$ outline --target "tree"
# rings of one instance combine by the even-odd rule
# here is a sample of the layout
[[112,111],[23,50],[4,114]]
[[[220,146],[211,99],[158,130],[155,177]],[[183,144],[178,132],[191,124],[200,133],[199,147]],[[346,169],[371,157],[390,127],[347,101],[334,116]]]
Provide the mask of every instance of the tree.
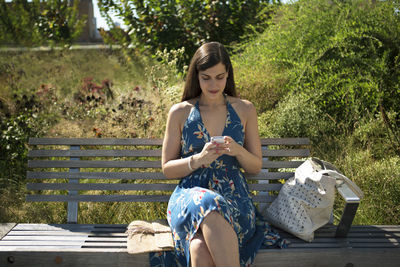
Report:
[[252,31],[262,31],[272,11],[272,6],[268,0],[244,0],[222,1],[200,0],[131,0],[125,1],[99,0],[99,7],[102,14],[108,17],[109,25],[112,21],[109,15],[111,12],[122,18],[127,26],[126,35],[120,39],[120,44],[127,47],[140,47],[149,48],[153,53],[157,50],[173,50],[185,47],[186,61],[201,44],[207,41],[218,41],[226,45],[240,41],[242,37]]
[[0,43],[5,44],[12,44],[29,46],[33,45],[72,44],[73,40],[79,36],[85,23],[85,19],[78,19],[78,1],[74,1],[70,6],[70,1],[62,0],[49,0],[45,1],[35,0],[29,2],[26,0],[17,0],[7,3],[4,0],[0,2]]

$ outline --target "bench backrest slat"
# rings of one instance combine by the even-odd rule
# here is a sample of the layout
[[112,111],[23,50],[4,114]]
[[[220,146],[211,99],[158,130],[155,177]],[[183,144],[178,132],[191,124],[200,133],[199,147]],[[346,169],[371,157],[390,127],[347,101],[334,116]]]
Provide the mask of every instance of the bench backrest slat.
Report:
[[[168,195],[78,195],[74,196],[68,195],[27,195],[25,200],[32,202],[166,202],[170,199]],[[257,195],[252,197],[254,201],[260,203],[269,203],[273,201],[277,196],[259,196]]]
[[[121,150],[123,149],[115,150],[104,150],[98,149],[78,150],[74,151],[68,150],[56,150],[30,150],[28,153],[28,157],[40,158],[43,157],[118,157],[161,157],[161,149],[147,150]],[[263,157],[305,157],[309,155],[309,149],[275,149],[273,150],[263,150],[262,153]]]
[[[178,183],[167,183],[137,184],[106,183],[81,183],[77,184],[69,183],[27,183],[27,190],[88,190],[109,190],[132,191],[149,191],[153,190],[160,191],[173,191]],[[249,184],[249,189],[256,191],[279,191],[283,184]]]
[[[32,145],[95,145],[128,146],[132,145],[137,146],[141,145],[152,146],[162,146],[162,139],[135,138],[29,138],[29,144]],[[261,145],[309,145],[311,141],[307,138],[261,138]]]
[[[103,160],[95,161],[84,160],[74,161],[52,160],[28,160],[28,168],[161,168],[161,161],[108,161]],[[303,161],[271,161],[267,159],[263,159],[263,168],[295,168],[299,166]]]
[[91,161],[87,160],[72,161],[64,160],[28,160],[28,168],[161,168],[161,161],[111,161],[101,160],[95,161],[96,160]]
[[[73,178],[78,179],[105,179],[116,180],[120,179],[127,180],[135,180],[139,179],[148,180],[164,180],[166,179],[161,172],[82,172],[78,173],[58,172],[39,172],[27,171],[27,179],[69,179]],[[262,170],[259,174],[253,175],[245,173],[246,179],[251,180],[268,180],[287,179],[293,176],[295,174],[292,172],[267,172],[267,170]]]
[[[167,202],[179,179],[166,179],[162,173],[161,166],[161,151],[162,139],[96,138],[29,138],[29,144],[33,147],[28,153],[29,159],[27,177],[29,181],[27,188],[31,192],[26,196],[27,201],[45,201],[68,202],[68,222],[77,222],[77,203],[82,202]],[[261,138],[263,160],[261,173],[255,175],[244,173],[247,180],[255,202],[267,204],[274,200],[282,186],[281,182],[293,176],[293,172],[310,154],[308,147],[310,143],[309,138]]]
[[162,146],[162,139],[135,138],[29,138],[29,144],[32,145],[74,145],[95,146],[99,145],[106,146]]
[[161,157],[161,149],[147,150],[126,150],[121,149],[115,150],[111,150],[91,149],[75,151],[67,150],[58,150],[33,150],[29,151],[28,156],[31,157],[91,157]]

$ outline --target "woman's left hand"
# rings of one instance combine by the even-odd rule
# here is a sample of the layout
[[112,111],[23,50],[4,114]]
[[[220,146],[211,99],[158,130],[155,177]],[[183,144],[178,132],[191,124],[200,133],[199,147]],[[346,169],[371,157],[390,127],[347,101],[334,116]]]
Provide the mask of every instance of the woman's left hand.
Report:
[[224,136],[224,138],[225,144],[218,144],[216,148],[217,150],[221,149],[220,151],[224,154],[231,156],[236,156],[240,153],[243,148],[243,147],[236,142],[232,137],[228,136]]

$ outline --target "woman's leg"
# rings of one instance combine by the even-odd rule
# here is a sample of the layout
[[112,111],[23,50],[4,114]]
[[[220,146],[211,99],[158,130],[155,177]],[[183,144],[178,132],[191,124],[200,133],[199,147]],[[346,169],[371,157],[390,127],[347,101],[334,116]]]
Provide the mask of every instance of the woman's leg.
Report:
[[213,260],[213,261],[217,267],[240,267],[239,254],[238,241],[237,236],[231,225],[222,217],[222,215],[215,211],[213,211],[206,216],[200,226],[205,242]]
[[212,258],[206,243],[200,229],[199,229],[197,233],[190,243],[191,266],[192,267],[215,267],[215,265]]

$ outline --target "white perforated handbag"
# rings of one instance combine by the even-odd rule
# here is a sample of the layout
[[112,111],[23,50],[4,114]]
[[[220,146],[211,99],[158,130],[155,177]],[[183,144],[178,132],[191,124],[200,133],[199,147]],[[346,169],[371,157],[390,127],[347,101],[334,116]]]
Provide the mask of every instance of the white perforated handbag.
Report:
[[306,241],[311,242],[314,238],[314,231],[326,224],[330,221],[332,214],[335,195],[335,185],[345,182],[350,183],[353,188],[357,189],[362,193],[357,186],[341,173],[331,164],[315,158],[310,158],[297,168],[295,172],[295,176],[287,180],[281,189],[277,197],[272,204],[261,212],[265,219],[271,224],[296,236]]

